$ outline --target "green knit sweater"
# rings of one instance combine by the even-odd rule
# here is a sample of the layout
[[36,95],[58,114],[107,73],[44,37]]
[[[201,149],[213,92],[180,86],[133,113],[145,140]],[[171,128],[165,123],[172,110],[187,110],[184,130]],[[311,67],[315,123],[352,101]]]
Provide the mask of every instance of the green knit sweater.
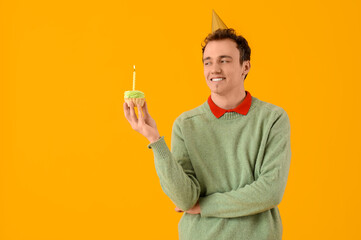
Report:
[[171,152],[166,144],[163,136],[155,142],[149,144],[148,148],[153,150],[155,161],[155,167],[163,190],[176,206],[185,211],[190,210],[199,199],[201,214],[189,214],[184,212],[178,226],[180,240],[219,240],[226,239],[265,240],[282,239],[282,222],[278,208],[285,190],[290,166],[291,153],[290,138],[290,124],[288,115],[281,107],[262,101],[252,96],[252,102],[248,114],[244,115],[234,112],[227,112],[221,118],[216,118],[211,111],[207,101],[192,110],[182,113],[175,121],[173,125],[171,143]]

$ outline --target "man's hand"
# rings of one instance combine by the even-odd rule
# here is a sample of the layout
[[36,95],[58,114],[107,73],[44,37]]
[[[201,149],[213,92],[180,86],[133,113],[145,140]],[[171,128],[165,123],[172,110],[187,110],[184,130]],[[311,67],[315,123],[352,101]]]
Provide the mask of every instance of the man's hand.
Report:
[[[193,214],[198,214],[202,213],[200,211],[200,206],[198,200],[196,204],[196,205],[192,207],[192,208],[187,211],[186,212],[186,213]],[[176,206],[175,211],[180,212],[184,212],[184,211],[177,207]]]
[[[128,121],[133,129],[140,133],[148,139],[151,143],[159,139],[160,135],[157,129],[157,128],[156,124],[154,120],[150,115],[147,108],[147,103],[145,102],[142,108],[138,105],[136,106],[138,110],[138,119],[136,114],[135,113],[134,107],[135,107],[133,102],[130,103],[130,107],[129,108],[126,102],[124,102],[123,107],[125,116]],[[144,113],[144,117],[142,111],[142,109]]]

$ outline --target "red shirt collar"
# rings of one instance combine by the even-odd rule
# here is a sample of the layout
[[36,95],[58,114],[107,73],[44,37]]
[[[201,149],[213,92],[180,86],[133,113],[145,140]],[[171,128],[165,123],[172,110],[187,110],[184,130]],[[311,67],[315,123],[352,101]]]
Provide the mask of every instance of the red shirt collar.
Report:
[[208,103],[213,114],[218,118],[220,118],[224,113],[229,112],[236,112],[243,115],[247,115],[248,112],[250,108],[252,100],[251,94],[247,91],[245,91],[246,93],[246,95],[244,99],[236,108],[227,110],[221,108],[216,105],[211,98],[211,96],[209,96],[208,101]]

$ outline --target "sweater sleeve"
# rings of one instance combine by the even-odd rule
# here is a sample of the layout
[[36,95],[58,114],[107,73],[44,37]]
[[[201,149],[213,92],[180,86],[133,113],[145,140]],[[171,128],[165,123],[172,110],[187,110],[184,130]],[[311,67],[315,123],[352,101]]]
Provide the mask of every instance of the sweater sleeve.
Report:
[[200,198],[199,201],[202,217],[209,217],[232,218],[256,214],[276,207],[281,201],[285,190],[290,166],[291,153],[290,138],[290,122],[287,114],[284,110],[281,114],[277,113],[278,116],[274,120],[269,132],[264,152],[264,157],[260,169],[260,175],[255,181],[250,184],[235,190],[228,192],[220,193],[216,193]]
[[195,205],[199,198],[200,192],[200,185],[197,179],[186,148],[179,123],[178,117],[173,124],[171,143],[172,153],[166,144],[163,136],[155,142],[149,144],[148,148],[153,150],[156,171],[160,180],[160,184],[164,192],[172,201],[175,205],[184,211],[191,209]]

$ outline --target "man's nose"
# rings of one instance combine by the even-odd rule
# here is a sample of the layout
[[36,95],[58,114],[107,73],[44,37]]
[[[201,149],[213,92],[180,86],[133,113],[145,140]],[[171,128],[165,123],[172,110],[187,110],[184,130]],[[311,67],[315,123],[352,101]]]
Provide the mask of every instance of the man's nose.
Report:
[[211,72],[214,73],[220,73],[222,70],[219,64],[215,63],[215,65],[214,63],[211,69]]

